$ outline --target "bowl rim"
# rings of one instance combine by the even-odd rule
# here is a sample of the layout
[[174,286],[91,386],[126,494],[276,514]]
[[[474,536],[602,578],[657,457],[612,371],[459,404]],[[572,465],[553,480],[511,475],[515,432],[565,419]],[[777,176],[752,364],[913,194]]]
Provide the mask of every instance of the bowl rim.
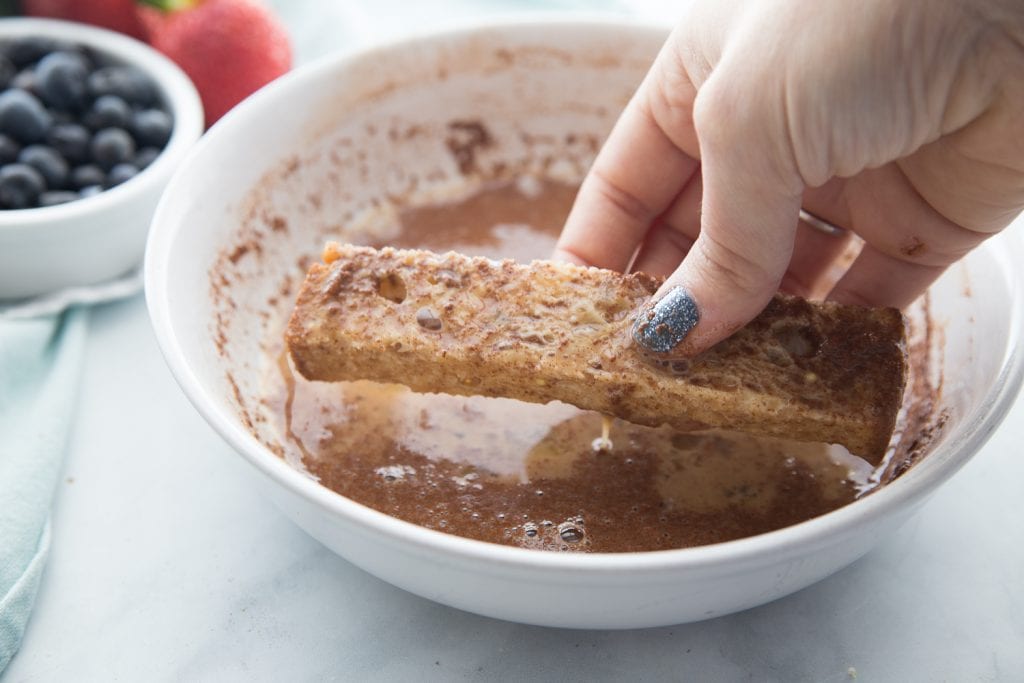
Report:
[[99,27],[63,20],[29,17],[20,17],[0,20],[0,41],[31,35],[58,39],[87,46],[120,62],[138,67],[150,76],[158,86],[173,117],[173,125],[171,137],[154,162],[128,181],[92,196],[54,206],[0,211],[0,239],[12,235],[18,240],[24,232],[35,236],[41,224],[66,224],[65,230],[72,230],[74,221],[84,215],[99,213],[124,200],[132,193],[138,194],[161,178],[159,171],[169,170],[188,150],[204,131],[204,116],[200,97],[192,82],[180,67],[154,48],[132,37]]
[[173,324],[169,299],[174,281],[169,279],[173,243],[181,226],[174,223],[172,206],[187,173],[203,159],[226,131],[259,117],[265,104],[284,99],[331,74],[341,75],[358,58],[426,47],[433,43],[467,39],[490,30],[527,37],[540,29],[575,31],[665,31],[665,26],[605,17],[559,17],[493,19],[471,22],[451,28],[408,34],[364,48],[328,55],[295,70],[261,90],[224,116],[192,150],[168,184],[154,215],[145,261],[146,299],[157,341],[176,381],[200,414],[240,456],[267,478],[335,518],[345,518],[356,533],[375,536],[378,541],[426,553],[437,553],[508,568],[566,572],[576,582],[595,576],[642,572],[671,580],[672,572],[775,562],[781,554],[830,544],[844,532],[885,517],[898,508],[911,508],[920,503],[978,452],[1009,411],[1024,379],[1024,350],[1020,344],[1024,325],[1024,278],[1015,277],[1010,265],[1024,261],[1024,241],[1006,233],[996,238],[1000,243],[998,252],[988,243],[981,246],[1003,263],[1012,296],[1007,344],[997,376],[989,391],[958,433],[946,439],[920,463],[895,480],[871,494],[821,516],[763,534],[707,545],[676,549],[622,553],[553,553],[491,543],[432,530],[385,514],[337,494],[270,451],[249,432],[229,409],[223,409],[191,368]]

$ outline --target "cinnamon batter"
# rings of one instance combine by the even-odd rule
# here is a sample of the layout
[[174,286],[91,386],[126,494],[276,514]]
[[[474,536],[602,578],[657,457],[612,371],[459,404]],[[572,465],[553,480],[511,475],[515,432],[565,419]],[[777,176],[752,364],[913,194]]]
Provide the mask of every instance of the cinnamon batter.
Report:
[[[416,394],[401,386],[364,382],[325,384],[308,382],[293,373],[283,353],[268,381],[267,403],[286,444],[322,484],[357,502],[422,526],[480,540],[543,550],[617,552],[671,549],[731,540],[791,525],[848,504],[867,489],[871,467],[840,448],[721,432],[686,434],[614,421],[610,431],[611,449],[602,442],[602,416],[562,404],[534,405],[507,399]],[[458,202],[407,209],[400,214],[401,231],[391,245],[527,260],[549,254],[575,194],[575,187],[523,178],[515,183],[496,184]]]

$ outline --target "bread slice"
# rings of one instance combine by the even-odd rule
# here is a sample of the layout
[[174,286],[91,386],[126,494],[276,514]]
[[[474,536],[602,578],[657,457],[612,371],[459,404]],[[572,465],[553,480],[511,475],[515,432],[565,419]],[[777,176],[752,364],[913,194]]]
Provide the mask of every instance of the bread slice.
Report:
[[508,397],[542,403],[557,400],[645,425],[667,424],[684,431],[711,426],[808,441],[838,443],[876,464],[884,455],[895,424],[905,382],[905,325],[900,311],[811,302],[779,294],[753,322],[696,359],[674,363],[654,362],[632,348],[631,325],[635,311],[657,288],[661,280],[642,274],[626,274],[540,260],[528,265],[456,254],[330,244],[324,253],[325,264],[314,264],[309,270],[285,335],[296,369],[309,380],[334,381],[362,379],[405,384],[415,391]]

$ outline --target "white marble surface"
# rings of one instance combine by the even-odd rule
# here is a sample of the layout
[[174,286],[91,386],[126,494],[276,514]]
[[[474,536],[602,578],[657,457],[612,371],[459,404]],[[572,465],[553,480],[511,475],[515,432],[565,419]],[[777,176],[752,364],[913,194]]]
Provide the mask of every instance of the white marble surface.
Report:
[[[56,494],[51,558],[23,646],[3,677],[4,683],[27,681],[613,680],[1024,681],[1024,507],[1019,502],[1024,473],[1024,401],[1020,401],[983,451],[928,502],[917,519],[852,567],[789,598],[744,613],[688,626],[627,632],[562,631],[500,622],[443,607],[393,588],[336,557],[291,524],[251,489],[243,464],[194,411],[174,383],[159,354],[141,297],[93,311],[79,408],[71,436],[64,481]],[[299,57],[304,60],[329,50],[338,35],[353,35],[352,44],[389,34],[387,14],[396,2],[375,3],[377,14],[353,13],[350,4],[324,2],[279,3],[299,40]],[[424,11],[416,23],[441,26],[446,19]]]

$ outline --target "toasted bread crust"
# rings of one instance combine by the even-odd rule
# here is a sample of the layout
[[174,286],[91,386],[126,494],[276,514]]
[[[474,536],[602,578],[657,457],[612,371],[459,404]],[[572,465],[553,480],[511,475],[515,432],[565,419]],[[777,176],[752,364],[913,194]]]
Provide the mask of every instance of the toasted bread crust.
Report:
[[634,312],[657,288],[661,280],[642,274],[626,274],[541,260],[528,265],[447,253],[329,245],[324,257],[331,263],[311,266],[285,335],[295,367],[307,379],[325,381],[364,379],[405,384],[416,391],[510,397],[533,402],[561,401],[649,426],[666,423],[683,430],[712,426],[809,441],[837,442],[874,463],[882,459],[891,436],[905,383],[905,325],[898,310],[813,303],[779,294],[753,322],[697,358],[672,365],[647,360],[633,346],[630,330]]

